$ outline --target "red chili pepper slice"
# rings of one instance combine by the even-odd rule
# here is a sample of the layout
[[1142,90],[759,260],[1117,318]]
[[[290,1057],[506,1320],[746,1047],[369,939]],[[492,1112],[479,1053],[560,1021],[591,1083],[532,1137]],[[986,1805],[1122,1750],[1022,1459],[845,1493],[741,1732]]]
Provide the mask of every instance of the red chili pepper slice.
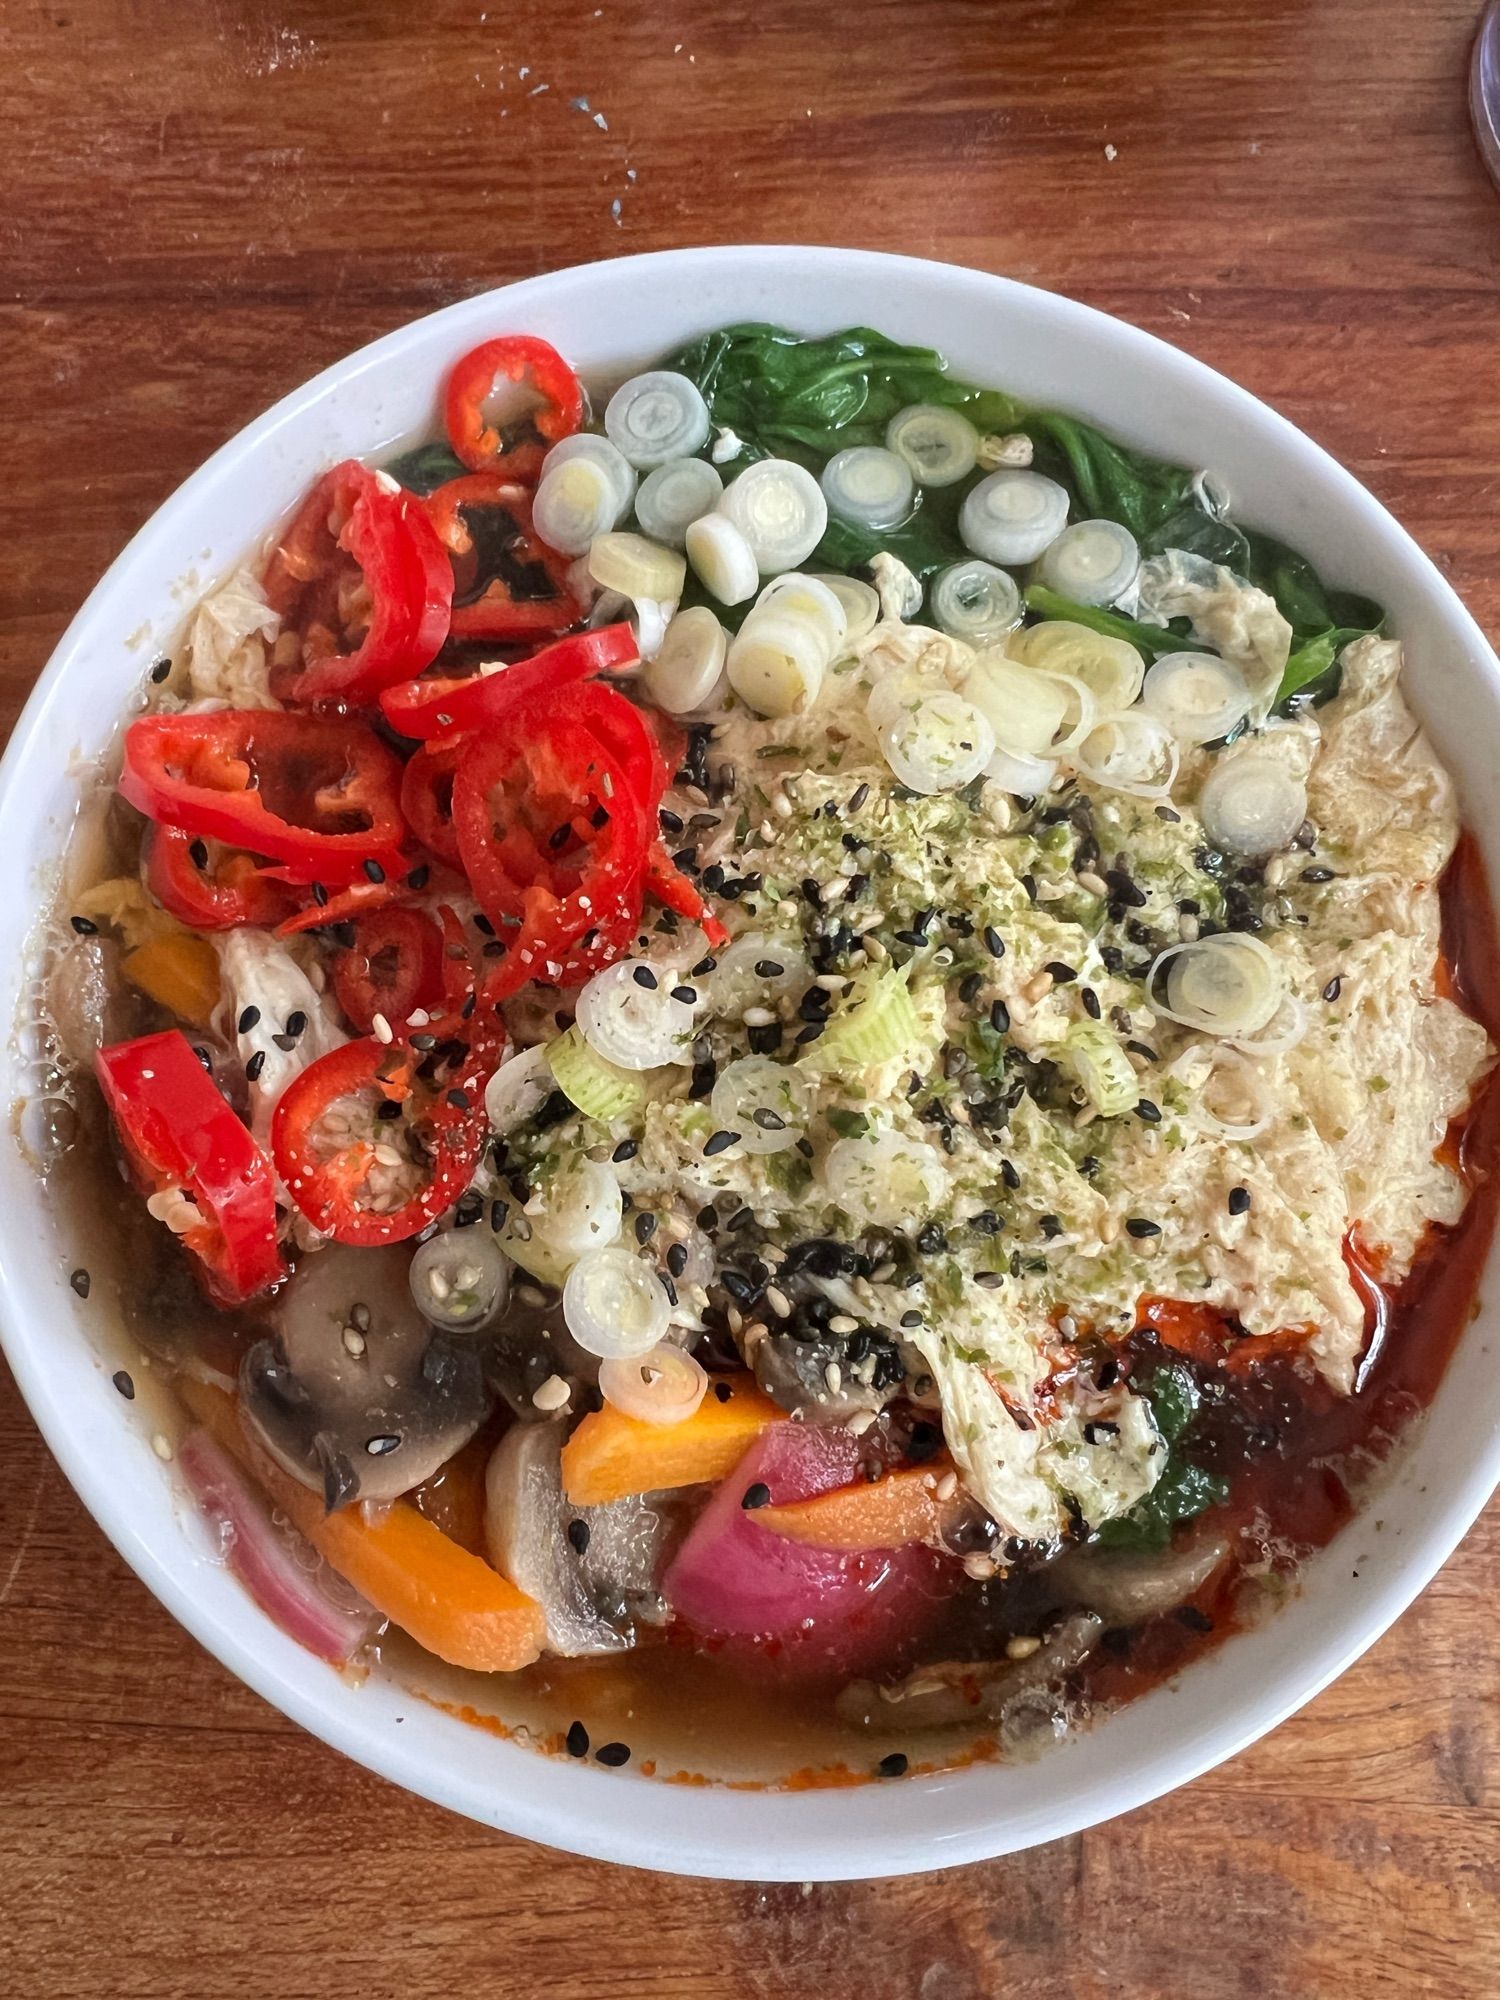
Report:
[[268,602],[301,641],[301,670],[279,670],[274,681],[285,699],[302,703],[337,701],[357,706],[370,704],[383,688],[419,672],[435,658],[448,634],[453,587],[452,570],[421,500],[352,459],[330,470],[314,487],[267,563],[264,586]]
[[424,745],[407,763],[401,785],[401,806],[414,835],[430,852],[452,867],[462,867],[458,842],[453,823],[454,776],[469,739],[454,737]]
[[438,537],[451,556],[454,575],[450,630],[454,639],[507,641],[560,633],[583,618],[586,609],[568,584],[569,559],[550,549],[534,535],[529,491],[490,471],[447,482],[428,496],[424,504]]
[[195,1203],[203,1219],[180,1236],[210,1295],[219,1305],[234,1306],[260,1294],[288,1274],[277,1242],[275,1187],[270,1165],[243,1123],[228,1106],[181,1031],[171,1030],[100,1049],[96,1065],[100,1084],[123,1141],[136,1181],[150,1194],[178,1188]]
[[[577,375],[550,343],[532,335],[499,336],[481,344],[454,364],[445,391],[445,423],[455,454],[474,471],[501,470],[514,479],[536,480],[548,447],[581,428],[584,412],[583,391]],[[503,430],[486,421],[483,406],[502,380],[518,382],[529,378],[542,400],[539,408]]]
[[510,947],[507,961],[554,980],[570,947],[594,930],[609,933],[633,907],[649,833],[645,812],[626,772],[590,729],[565,710],[579,690],[571,690],[544,709],[529,709],[505,735],[482,735],[469,742],[457,765],[453,794],[454,826],[463,863],[479,901]]
[[[333,1050],[296,1076],[278,1101],[273,1117],[272,1142],[277,1169],[294,1201],[315,1228],[343,1243],[366,1246],[407,1240],[443,1214],[467,1190],[489,1135],[483,1092],[500,1050],[496,1033],[465,1046],[460,1060],[431,1077],[416,1050],[370,1038]],[[375,1156],[377,1146],[401,1149],[409,1134],[413,1171],[422,1177],[413,1192],[404,1193],[399,1169],[384,1166]],[[399,1105],[400,1117],[376,1117],[378,1106]]]
[[363,724],[353,719],[264,710],[221,710],[203,713],[143,716],[127,729],[120,791],[133,806],[161,824],[215,839],[282,863],[283,880],[341,886],[355,877],[371,859],[389,875],[403,871],[400,760]]
[[434,921],[420,910],[386,906],[354,920],[355,942],[335,956],[330,970],[334,994],[345,1016],[361,1034],[369,1034],[377,1012],[399,1033],[413,1009],[433,1007],[444,994],[444,939]]
[[198,932],[229,929],[248,924],[267,927],[277,926],[296,905],[292,891],[247,853],[210,844],[180,827],[156,826],[151,830],[146,849],[146,880],[150,891],[165,909]]
[[384,691],[379,701],[389,723],[404,735],[424,741],[461,731],[496,725],[510,717],[521,703],[604,673],[622,673],[633,667],[639,660],[637,637],[629,624],[619,623],[565,637],[527,659],[463,679],[411,680]]
[[657,840],[649,850],[644,879],[644,890],[678,914],[700,925],[710,946],[716,950],[728,941],[729,934],[724,924],[709,908],[699,890],[675,865],[661,840]]

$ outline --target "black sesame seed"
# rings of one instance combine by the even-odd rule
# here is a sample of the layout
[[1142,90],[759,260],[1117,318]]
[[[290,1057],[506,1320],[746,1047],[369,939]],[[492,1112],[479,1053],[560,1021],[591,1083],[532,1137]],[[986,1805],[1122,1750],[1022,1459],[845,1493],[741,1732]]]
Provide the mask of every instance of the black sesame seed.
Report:
[[705,1157],[712,1157],[739,1143],[741,1136],[738,1132],[722,1129],[712,1134],[704,1144],[703,1153]]
[[1021,1177],[1018,1169],[1010,1159],[1002,1158],[1000,1165],[1001,1176],[1007,1188],[1013,1191],[1018,1190],[1021,1185]]
[[1063,1225],[1061,1219],[1055,1214],[1048,1213],[1040,1217],[1038,1226],[1043,1236],[1050,1240],[1054,1239],[1063,1232]]
[[150,677],[152,682],[159,685],[169,677],[172,669],[172,664],[169,658],[162,658],[155,662],[150,671]]
[[423,863],[410,870],[406,877],[407,886],[415,891],[419,891],[425,888],[430,880],[431,870],[429,864]]
[[295,1010],[288,1017],[285,1024],[285,1032],[295,1040],[305,1032],[308,1024],[307,1014],[301,1010]]
[[823,893],[821,886],[814,878],[804,878],[800,885],[800,892],[807,903],[814,908],[821,908]]
[[652,1238],[658,1225],[658,1216],[652,1211],[642,1211],[637,1215],[634,1225],[634,1231],[638,1244],[645,1246]]
[[261,1050],[252,1055],[245,1065],[245,1074],[248,1081],[254,1083],[259,1079],[265,1064],[265,1052]]
[[919,1252],[925,1255],[937,1254],[946,1250],[948,1246],[946,1234],[937,1222],[930,1222],[925,1225],[916,1238],[916,1246]]
[[682,1278],[688,1261],[688,1250],[686,1245],[680,1242],[672,1245],[668,1250],[666,1260],[669,1271],[674,1278]]
[[819,1038],[825,1030],[826,1024],[823,1020],[815,1020],[807,1023],[796,1035],[795,1040],[798,1044],[807,1044]]
[[1305,869],[1301,871],[1301,879],[1307,883],[1320,884],[1335,879],[1335,871],[1328,867],[1318,866]]
[[[974,1281],[984,1289],[997,1289],[1003,1284],[1003,1273],[987,1269],[976,1272]],[[1019,1271],[1014,1268],[1019,1263],[1019,1253],[1012,1259],[1013,1275],[1019,1275]]]
[[1011,1026],[1011,1016],[1004,1000],[996,999],[991,1006],[989,1015],[990,1023],[995,1032],[1001,1034],[1007,1033]]
[[1101,1169],[1102,1163],[1098,1157],[1093,1155],[1086,1155],[1080,1163],[1079,1169],[1085,1178],[1092,1180],[1096,1178]]
[[1329,980],[1322,990],[1322,998],[1327,1002],[1336,1002],[1340,995],[1342,983],[1341,976],[1335,976]]
[[661,826],[671,833],[676,834],[681,833],[684,823],[682,817],[675,812],[663,807],[659,813],[659,819]]
[[1181,818],[1180,814],[1169,806],[1159,805],[1155,808],[1155,815],[1161,820],[1168,823],[1179,823]]
[[1079,990],[1085,1011],[1090,1018],[1097,1021],[1101,1018],[1102,1006],[1097,993],[1090,987],[1084,987]]
[[574,1517],[567,1524],[566,1535],[569,1545],[578,1556],[583,1556],[587,1551],[591,1536],[590,1523],[579,1517]]
[[289,1052],[296,1047],[296,1038],[284,1032],[277,1032],[271,1037],[273,1044],[283,1052]]
[[632,975],[634,982],[639,986],[648,990],[657,990],[658,982],[656,975],[649,966],[637,965],[633,970]]
[[1088,1444],[1095,1445],[1119,1435],[1120,1431],[1119,1425],[1112,1422],[1097,1421],[1088,1423],[1083,1426],[1083,1437]]
[[1060,961],[1047,962],[1044,970],[1049,973],[1056,984],[1069,984],[1077,979],[1076,969]]
[[958,998],[962,1004],[971,1005],[978,998],[984,983],[982,975],[976,972],[967,975],[960,983],[958,989]]
[[868,889],[871,877],[866,873],[861,871],[848,878],[848,888],[845,900],[858,900]]
[[639,1143],[632,1139],[627,1139],[620,1142],[614,1150],[611,1157],[614,1163],[623,1163],[636,1157],[639,1151]]
[[910,1309],[900,1315],[899,1324],[903,1329],[910,1330],[920,1327],[924,1322],[924,1315],[916,1309]]
[[382,884],[386,881],[386,872],[382,864],[372,858],[366,858],[363,863],[363,870],[368,880],[377,885]]
[[1097,1386],[1101,1390],[1108,1390],[1118,1382],[1120,1374],[1119,1363],[1111,1356],[1101,1364],[1096,1377]]
[[587,1730],[581,1721],[576,1720],[571,1723],[566,1736],[566,1747],[568,1755],[580,1759],[585,1758],[591,1745]]
[[679,985],[671,988],[671,998],[685,1005],[691,1006],[696,1004],[698,997],[697,991],[694,987],[686,985]]
[[1021,886],[1029,901],[1034,904],[1037,900],[1037,885],[1034,875],[1028,872],[1024,874],[1019,878]]
[[766,1483],[758,1481],[751,1484],[744,1492],[741,1503],[743,1510],[754,1511],[764,1507],[770,1503],[771,1497],[770,1489]]
[[773,1022],[750,1026],[747,1033],[749,1047],[752,1053],[766,1055],[775,1053],[780,1045],[782,1033],[781,1023]]
[[92,920],[82,915],[73,915],[70,920],[72,929],[80,936],[92,936],[98,934],[98,925]]
[[727,1403],[732,1398],[732,1391],[731,1386],[728,1382],[720,1380],[714,1384],[714,1392],[716,1399],[723,1403]]
[[446,1092],[445,1101],[451,1107],[465,1112],[471,1108],[472,1101],[469,1093],[460,1088],[453,1088]]
[[897,1778],[905,1775],[909,1767],[909,1761],[906,1755],[898,1751],[890,1753],[881,1759],[877,1767],[878,1775],[882,1778]]
[[133,1400],[135,1395],[135,1388],[132,1377],[127,1371],[119,1370],[112,1377],[112,1384],[125,1400]]
[[1144,1217],[1131,1217],[1126,1219],[1125,1228],[1131,1236],[1138,1239],[1147,1239],[1161,1234],[1161,1225]]
[[697,962],[690,970],[690,977],[701,978],[705,977],[714,970],[717,962],[713,956],[709,955]]
[[630,1761],[631,1752],[628,1746],[622,1742],[613,1741],[600,1747],[595,1754],[595,1761],[609,1768],[620,1768]]
[[757,977],[768,980],[778,978],[784,974],[785,967],[782,962],[771,959],[760,959],[755,962],[754,971]]
[[1229,1192],[1227,1203],[1229,1213],[1233,1216],[1240,1216],[1248,1212],[1252,1204],[1252,1197],[1249,1189],[1242,1185],[1238,1185]]
[[1162,1114],[1160,1107],[1150,1100],[1144,1098],[1135,1105],[1137,1116],[1144,1122],[1151,1124],[1157,1124],[1161,1122]]
[[91,1285],[91,1278],[89,1272],[84,1268],[80,1267],[71,1272],[69,1281],[72,1288],[81,1299],[87,1299],[90,1293]]
[[753,1211],[746,1205],[737,1210],[729,1217],[726,1227],[730,1232],[735,1232],[750,1226],[754,1219]]
[[786,1120],[771,1107],[757,1107],[752,1112],[752,1119],[757,1126],[766,1131],[782,1131],[786,1129]]
[[997,959],[1003,957],[1006,949],[1004,942],[998,931],[993,925],[988,925],[983,932],[983,941],[990,955]]
[[870,795],[870,787],[868,783],[862,782],[851,796],[847,803],[847,810],[851,812],[858,812],[865,805]]
[[387,1455],[400,1447],[401,1439],[398,1434],[387,1433],[375,1435],[366,1441],[365,1449],[370,1456],[378,1457]]
[[402,1108],[399,1102],[384,1100],[375,1107],[375,1117],[379,1120],[389,1121],[400,1118],[402,1114]]
[[423,1032],[410,1037],[411,1046],[416,1050],[423,1053],[429,1053],[437,1047],[437,1038],[434,1034]]

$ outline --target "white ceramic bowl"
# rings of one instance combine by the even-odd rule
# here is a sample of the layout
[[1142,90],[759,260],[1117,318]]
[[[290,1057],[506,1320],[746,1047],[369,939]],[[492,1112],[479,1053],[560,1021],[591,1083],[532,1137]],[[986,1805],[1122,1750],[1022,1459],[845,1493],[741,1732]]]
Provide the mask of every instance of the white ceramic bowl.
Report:
[[[1409,690],[1461,786],[1467,816],[1500,880],[1500,800],[1492,781],[1500,724],[1500,664],[1432,563],[1357,482],[1293,427],[1228,381],[1156,339],[1064,299],[962,269],[863,252],[764,247],[711,249],[629,258],[530,280],[439,312],[362,350],[289,397],[224,447],[163,506],[114,564],[72,624],[31,698],[0,768],[0,843],[12,879],[34,887],[0,906],[0,1021],[12,1021],[20,1001],[27,939],[77,799],[74,759],[101,750],[152,653],[172,637],[192,596],[257,541],[331,460],[379,450],[431,423],[446,366],[481,338],[508,329],[546,335],[586,373],[634,366],[715,325],[757,317],[816,332],[861,322],[945,350],[956,372],[1086,416],[1172,460],[1207,465],[1229,479],[1237,515],[1300,548],[1334,580],[1380,598],[1409,651]],[[290,1716],[368,1767],[475,1820],[584,1854],[656,1868],[740,1878],[823,1879],[915,1871],[984,1858],[1067,1834],[1146,1802],[1237,1752],[1313,1696],[1389,1627],[1450,1553],[1500,1479],[1500,1401],[1491,1354],[1498,1321],[1490,1301],[1464,1335],[1426,1426],[1380,1498],[1381,1533],[1359,1519],[1307,1568],[1302,1593],[1275,1619],[1040,1761],[844,1791],[772,1795],[683,1788],[538,1755],[454,1720],[378,1679],[356,1690],[281,1634],[183,1526],[170,1472],[154,1458],[140,1413],[117,1395],[66,1276],[81,1251],[63,1240],[16,1147],[0,1145],[0,1326],[18,1382],[59,1462],[105,1532],[166,1607],[231,1669]],[[0,1102],[16,1095],[15,1054],[7,1050]]]

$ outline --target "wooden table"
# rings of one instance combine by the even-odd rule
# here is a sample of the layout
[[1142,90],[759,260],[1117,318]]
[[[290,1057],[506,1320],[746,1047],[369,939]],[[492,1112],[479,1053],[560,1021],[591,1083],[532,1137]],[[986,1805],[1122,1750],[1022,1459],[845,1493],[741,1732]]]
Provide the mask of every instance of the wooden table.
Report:
[[[305,0],[9,0],[0,17],[0,381],[7,420],[0,512],[0,698],[8,721],[78,602],[127,537],[212,448],[304,377],[368,338],[462,294],[551,266],[665,245],[748,239],[852,242],[965,261],[1071,293],[1147,327],[1231,373],[1322,440],[1406,521],[1494,634],[1500,627],[1500,201],[1479,170],[1464,121],[1464,72],[1476,0],[870,0],[732,10],[580,0]],[[354,1768],[263,1706],[171,1623],[92,1526],[42,1446],[7,1378],[0,1404],[0,1990],[18,2000],[160,1996],[713,1996],[977,2000],[982,1996],[1398,1996],[1500,1992],[1500,1512],[1493,1510],[1430,1591],[1360,1666],[1272,1739],[1172,1799],[1056,1846],[944,1877],[846,1887],[766,1888],[645,1877],[569,1860],[468,1826]]]

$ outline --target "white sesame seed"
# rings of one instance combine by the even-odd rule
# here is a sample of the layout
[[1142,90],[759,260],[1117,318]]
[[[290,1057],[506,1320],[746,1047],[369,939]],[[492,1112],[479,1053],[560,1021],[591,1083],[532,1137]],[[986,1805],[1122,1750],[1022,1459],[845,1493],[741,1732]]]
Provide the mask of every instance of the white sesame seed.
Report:
[[1184,914],[1179,917],[1178,925],[1180,938],[1185,942],[1195,942],[1200,936],[1200,923],[1198,918],[1190,914]]
[[345,1350],[356,1359],[360,1357],[366,1352],[366,1342],[363,1334],[354,1326],[345,1326],[342,1330],[341,1339]]
[[763,1006],[752,1006],[745,1009],[741,1017],[743,1024],[749,1027],[762,1027],[772,1025],[778,1018],[774,1011]]
[[1040,1650],[1041,1640],[1035,1636],[1019,1635],[1010,1639],[1006,1645],[1006,1657],[1014,1662],[1030,1658]]
[[842,1384],[842,1371],[840,1365],[836,1362],[829,1362],[825,1369],[825,1381],[829,1396],[836,1396],[840,1391]]
[[152,1436],[151,1443],[152,1450],[159,1459],[164,1462],[170,1462],[174,1456],[174,1451],[170,1442],[164,1434],[158,1432]]
[[423,1027],[428,1025],[430,1018],[428,1011],[420,1007],[413,1010],[407,1017],[407,1025],[411,1027]]
[[935,1496],[938,1501],[945,1502],[953,1498],[958,1489],[958,1481],[956,1473],[950,1469],[938,1481],[935,1488]]
[[852,1334],[858,1330],[858,1321],[849,1314],[839,1314],[831,1318],[828,1323],[830,1333],[838,1335]]
[[545,1412],[553,1412],[563,1409],[570,1401],[571,1391],[567,1382],[560,1375],[552,1374],[543,1381],[533,1394],[532,1400],[535,1407]]
[[877,1419],[877,1413],[872,1410],[860,1410],[850,1417],[844,1426],[847,1432],[855,1436],[862,1436],[873,1426]]
[[777,1315],[783,1318],[790,1317],[792,1310],[791,1302],[779,1288],[773,1285],[768,1285],[765,1290],[766,1301]]
[[372,1016],[371,1025],[372,1031],[378,1041],[384,1044],[391,1044],[394,1038],[393,1031],[387,1019],[383,1013],[377,1012]]
[[1108,896],[1108,885],[1101,877],[1092,871],[1081,871],[1077,877],[1078,886],[1087,893],[1102,898]]

